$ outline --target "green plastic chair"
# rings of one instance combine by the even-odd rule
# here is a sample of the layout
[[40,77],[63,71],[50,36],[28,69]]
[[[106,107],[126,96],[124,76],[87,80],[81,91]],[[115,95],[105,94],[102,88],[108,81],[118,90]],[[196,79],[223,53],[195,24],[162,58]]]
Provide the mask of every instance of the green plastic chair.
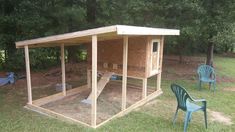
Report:
[[[177,107],[173,120],[173,124],[174,126],[177,116],[179,108],[180,109],[186,112],[184,123],[184,132],[188,131],[187,130],[188,123],[191,121],[192,113],[197,111],[202,110],[204,113],[205,123],[206,129],[207,127],[207,119],[206,104],[206,100],[204,99],[199,99],[197,100],[192,98],[184,88],[180,86],[175,84],[171,84],[171,88],[177,99],[178,104]],[[192,102],[202,102],[202,106],[198,105]]]
[[201,89],[201,84],[202,82],[209,83],[209,87],[211,88],[211,84],[213,84],[213,91],[217,90],[216,89],[216,85],[215,87],[216,81],[216,77],[215,73],[214,68],[208,65],[202,64],[204,65],[200,65],[197,70],[198,75],[199,79],[199,89]]

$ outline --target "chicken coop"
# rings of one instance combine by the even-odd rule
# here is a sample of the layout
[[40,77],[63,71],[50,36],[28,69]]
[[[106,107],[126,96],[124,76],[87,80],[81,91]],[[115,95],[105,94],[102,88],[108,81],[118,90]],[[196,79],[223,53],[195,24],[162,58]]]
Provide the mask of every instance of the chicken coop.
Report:
[[[48,115],[63,120],[84,125],[89,127],[96,128],[117,117],[122,116],[162,94],[161,85],[161,80],[164,40],[164,36],[173,35],[179,35],[179,30],[173,29],[154,28],[122,25],[114,25],[112,26],[102,27],[69,33],[16,42],[16,48],[23,48],[25,52],[25,59],[27,80],[28,102],[25,107],[31,110]],[[61,74],[62,92],[35,100],[33,100],[32,95],[29,53],[29,48],[60,47],[61,51]],[[66,69],[65,53],[66,47],[72,46],[81,44],[85,45],[87,52],[87,57],[86,84],[72,89],[66,89],[66,76],[65,67]],[[148,78],[155,78],[156,85],[153,87],[148,86]],[[112,80],[112,76],[119,76],[122,78],[118,80]],[[129,83],[129,79],[139,80],[138,83],[133,82]]]

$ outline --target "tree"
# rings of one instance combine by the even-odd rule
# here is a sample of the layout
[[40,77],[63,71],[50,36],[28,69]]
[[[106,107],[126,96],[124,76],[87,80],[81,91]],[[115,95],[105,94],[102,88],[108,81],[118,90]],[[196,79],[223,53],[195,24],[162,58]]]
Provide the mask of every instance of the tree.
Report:
[[221,0],[205,0],[207,1],[203,1],[201,5],[202,6],[204,10],[204,14],[202,17],[203,23],[202,21],[201,29],[203,33],[204,37],[204,41],[207,45],[208,46],[207,51],[207,57],[206,64],[209,65],[213,65],[213,58],[214,48],[216,44],[216,41],[213,40],[216,40],[218,36],[219,37],[220,32],[226,32],[226,31],[231,23],[234,23],[234,14],[232,14],[232,12],[235,7],[234,5],[235,5],[233,0],[219,1]]

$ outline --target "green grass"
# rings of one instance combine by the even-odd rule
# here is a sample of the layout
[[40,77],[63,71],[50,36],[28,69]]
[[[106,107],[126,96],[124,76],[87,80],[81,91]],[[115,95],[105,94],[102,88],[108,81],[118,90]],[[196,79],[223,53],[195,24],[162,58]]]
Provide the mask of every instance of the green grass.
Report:
[[[227,91],[222,90],[225,87],[235,87],[235,82],[226,83],[224,82],[217,83],[218,90],[213,95],[213,91],[209,91],[207,84],[201,91],[196,90],[197,85],[195,80],[170,80],[163,79],[162,84],[163,95],[135,111],[123,117],[115,119],[96,130],[101,132],[106,131],[116,131],[118,132],[123,131],[132,132],[140,131],[138,132],[149,131],[167,132],[176,131],[183,131],[184,112],[179,112],[178,119],[174,128],[172,124],[172,118],[174,114],[176,106],[176,100],[170,89],[170,83],[176,83],[185,87],[193,97],[204,98],[208,101],[208,109],[215,111],[221,112],[225,115],[231,118],[233,123],[235,123],[235,92]],[[23,132],[27,131],[46,132],[63,132],[94,131],[93,129],[78,125],[72,124],[44,116],[27,110],[23,107],[27,101],[26,90],[24,89],[17,89],[17,85],[14,89],[11,87],[6,87],[0,88],[0,131],[5,132]],[[207,131],[204,126],[203,113],[201,112],[193,113],[193,118],[189,125],[188,131],[198,132],[205,131],[212,132],[223,131],[230,132],[235,131],[235,125],[226,125],[222,123],[214,122],[210,120],[211,116],[208,112],[208,127]],[[215,63],[217,70],[217,76],[235,77],[235,58],[215,57]],[[153,85],[154,81],[153,79],[149,79],[150,85]],[[34,92],[40,92],[39,90]]]

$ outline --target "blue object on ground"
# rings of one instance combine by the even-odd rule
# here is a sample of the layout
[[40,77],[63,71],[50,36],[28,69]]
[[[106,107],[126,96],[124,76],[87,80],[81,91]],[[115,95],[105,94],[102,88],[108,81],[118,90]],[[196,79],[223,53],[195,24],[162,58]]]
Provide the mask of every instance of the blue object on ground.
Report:
[[209,83],[209,87],[211,88],[211,84],[213,84],[213,91],[217,90],[216,89],[216,85],[215,87],[216,81],[216,77],[215,73],[214,68],[208,65],[203,64],[205,65],[200,65],[198,68],[197,72],[199,77],[199,89],[201,89],[201,84],[202,82]]
[[8,84],[13,84],[15,81],[14,77],[15,77],[13,72],[9,72],[8,74],[7,72],[7,77],[5,78],[0,78],[0,86],[2,86]]
[[118,76],[116,75],[112,75],[110,79],[113,80],[118,80]]
[[[207,103],[205,99],[197,99],[197,100],[192,98],[184,88],[180,86],[175,84],[171,84],[171,88],[177,99],[178,104],[177,107],[174,118],[173,119],[173,124],[174,126],[177,116],[179,108],[180,109],[186,112],[184,123],[184,132],[188,131],[187,130],[188,123],[190,122],[192,117],[192,113],[200,110],[204,112],[205,125],[207,129],[207,120],[206,103]],[[194,103],[201,102],[202,104],[203,105],[198,105]]]

